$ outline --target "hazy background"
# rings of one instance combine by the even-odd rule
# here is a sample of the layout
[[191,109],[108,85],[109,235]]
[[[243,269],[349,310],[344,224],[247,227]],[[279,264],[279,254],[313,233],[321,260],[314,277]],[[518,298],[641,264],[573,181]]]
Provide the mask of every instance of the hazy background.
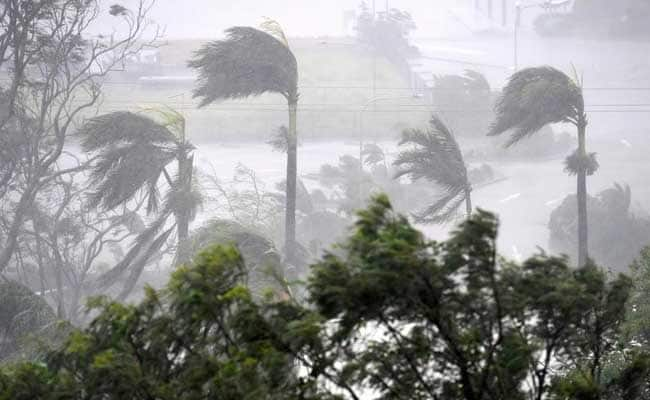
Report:
[[[650,122],[650,44],[647,40],[577,36],[541,37],[533,30],[533,20],[543,12],[536,1],[521,1],[524,7],[515,45],[514,30],[515,0],[493,0],[493,20],[487,18],[487,0],[478,0],[479,12],[475,12],[475,0],[390,0],[387,6],[410,12],[418,29],[411,33],[411,41],[422,55],[410,61],[412,75],[430,82],[434,75],[461,74],[467,69],[477,70],[487,77],[493,89],[499,90],[517,67],[552,65],[572,75],[574,70],[584,81],[586,102],[590,120],[589,149],[598,153],[601,169],[589,182],[589,192],[594,195],[618,182],[631,184],[635,212],[643,214],[650,206],[650,164],[645,157],[650,148],[647,127]],[[290,39],[299,62],[301,99],[298,128],[304,144],[299,153],[299,168],[302,175],[314,174],[323,163],[337,164],[338,156],[355,153],[362,123],[366,139],[379,140],[393,153],[402,128],[410,126],[425,126],[431,112],[428,98],[406,99],[413,94],[409,79],[398,75],[384,59],[375,57],[354,43],[354,13],[359,11],[360,0],[309,1],[305,0],[176,1],[158,0],[151,12],[151,19],[165,29],[164,39],[171,45],[161,48],[162,63],[174,63],[181,66],[204,41],[223,37],[223,29],[237,25],[257,26],[265,16],[278,20]],[[239,161],[258,171],[261,177],[272,182],[281,180],[284,164],[264,142],[270,133],[286,122],[286,109],[283,99],[272,95],[238,101],[218,103],[198,112],[191,98],[191,70],[176,71],[176,75],[187,75],[187,85],[180,87],[109,86],[105,106],[110,109],[140,108],[154,102],[163,102],[187,113],[190,138],[204,144],[197,150],[204,162],[217,163],[224,176],[228,176]],[[562,171],[563,154],[545,162],[501,161],[494,166],[508,179],[502,183],[475,193],[475,205],[500,213],[502,220],[502,251],[509,256],[527,255],[548,244],[548,222],[550,213],[566,195],[575,192],[575,180]],[[401,98],[379,102],[370,113],[358,113],[363,104],[376,97]],[[425,226],[425,230],[435,237],[443,237],[450,226]],[[376,0],[376,12],[385,11],[386,1]],[[602,14],[610,12],[606,7],[621,8],[603,1]],[[111,28],[111,18],[104,19],[100,29]],[[239,146],[232,138],[257,142]],[[372,78],[372,68],[379,68],[378,77]],[[148,70],[140,75],[157,75],[156,71]],[[468,148],[478,146],[461,138]],[[563,132],[567,127],[555,126],[555,132]]]

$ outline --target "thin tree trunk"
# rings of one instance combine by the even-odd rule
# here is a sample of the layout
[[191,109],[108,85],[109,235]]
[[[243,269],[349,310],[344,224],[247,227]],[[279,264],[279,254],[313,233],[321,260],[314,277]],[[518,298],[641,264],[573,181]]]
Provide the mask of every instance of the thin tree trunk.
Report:
[[[588,228],[587,205],[586,166],[581,165],[577,173],[577,196],[578,218],[578,266],[581,267],[587,263],[588,257]],[[581,160],[587,160],[586,145],[586,126],[587,124],[585,116],[581,116],[578,126],[578,137],[579,145],[578,152]]]
[[472,206],[471,195],[471,190],[472,189],[469,188],[465,189],[465,197],[466,209],[467,219],[471,216],[473,208]]
[[[183,249],[189,236],[189,226],[193,211],[194,204],[184,204],[180,209],[175,211],[175,217],[177,228],[177,247],[175,264],[181,264],[187,262],[191,256],[187,250]],[[187,144],[186,137],[186,123],[185,118],[181,118],[181,134],[183,145],[179,151],[178,158],[178,183],[183,193],[188,194],[192,193],[194,155],[188,156],[188,152],[185,146]]]
[[18,203],[9,229],[7,233],[6,241],[4,246],[0,252],[0,273],[5,270],[12,258],[18,242],[18,237],[27,213],[33,202],[34,193],[35,189],[30,185],[23,193]]
[[295,262],[295,254],[296,218],[295,214],[296,210],[296,196],[297,174],[297,132],[296,128],[297,116],[297,100],[289,100],[289,132],[287,158],[286,191],[285,231],[285,250],[286,258],[289,263]]
[[[193,167],[192,162],[193,157],[189,157],[184,153],[178,158],[178,175],[179,173],[178,183],[181,187],[180,189],[186,194],[191,192],[192,171]],[[178,247],[180,248],[188,237],[189,236],[190,210],[191,205],[187,204],[188,205],[183,204],[181,209],[177,210],[175,214],[177,225]]]

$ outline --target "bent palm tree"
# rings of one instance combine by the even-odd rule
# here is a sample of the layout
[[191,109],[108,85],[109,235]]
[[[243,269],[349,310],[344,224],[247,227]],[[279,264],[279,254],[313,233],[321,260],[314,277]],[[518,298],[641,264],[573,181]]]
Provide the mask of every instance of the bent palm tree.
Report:
[[576,127],[578,136],[578,149],[566,159],[565,170],[572,175],[577,175],[578,233],[578,266],[586,265],[588,257],[587,198],[586,176],[594,174],[598,167],[594,153],[586,153],[586,136],[587,118],[584,107],[584,101],[581,83],[573,80],[561,71],[551,67],[536,67],[523,70],[513,74],[496,104],[496,120],[491,127],[488,136],[495,136],[511,131],[510,139],[505,143],[508,147],[537,132],[547,125],[553,123],[570,123]]
[[[193,147],[185,138],[185,123],[183,117],[173,110],[152,110],[163,119],[160,123],[146,116],[129,112],[114,112],[89,119],[79,130],[82,148],[85,152],[98,154],[90,173],[90,181],[95,190],[89,197],[90,206],[111,210],[138,198],[146,201],[148,214],[156,214],[156,220],[138,236],[135,243],[122,262],[106,273],[99,280],[101,286],[110,286],[127,268],[132,268],[131,276],[123,293],[128,294],[150,257],[160,250],[174,229],[176,229],[179,247],[188,236],[189,224],[194,217],[201,198],[193,187]],[[161,209],[159,185],[162,176],[169,187]],[[166,168],[175,161],[178,169],[175,179],[170,175]],[[172,214],[175,218],[175,225],[161,233],[168,219]]]
[[210,42],[197,51],[193,60],[189,61],[189,66],[197,70],[199,74],[197,86],[194,92],[194,97],[201,98],[200,107],[205,106],[218,100],[244,98],[269,92],[283,95],[287,101],[289,112],[289,130],[288,134],[285,239],[286,258],[290,262],[294,261],[295,249],[295,221],[297,166],[296,123],[298,96],[298,79],[297,62],[279,25],[268,19],[261,30],[250,27],[234,27],[226,30],[227,37],[223,40]]
[[395,177],[408,176],[413,180],[424,178],[440,186],[445,191],[435,202],[421,211],[415,214],[416,221],[424,223],[441,223],[449,221],[456,213],[459,207],[465,202],[468,217],[472,212],[471,195],[472,188],[460,148],[453,135],[440,118],[434,115],[430,122],[430,129],[424,131],[416,129],[411,129],[404,131],[400,146],[409,144],[413,145],[410,149],[400,152],[394,163],[399,169]]

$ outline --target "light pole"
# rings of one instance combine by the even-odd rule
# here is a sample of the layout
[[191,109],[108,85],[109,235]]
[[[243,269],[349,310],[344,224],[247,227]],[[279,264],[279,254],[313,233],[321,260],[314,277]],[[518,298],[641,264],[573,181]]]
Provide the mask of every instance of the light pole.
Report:
[[548,6],[550,0],[545,0],[541,3],[539,2],[531,4],[522,4],[520,0],[515,1],[515,36],[514,61],[515,73],[519,68],[519,28],[521,25],[521,14],[526,8],[541,7]]
[[424,96],[419,93],[415,93],[409,96],[394,96],[374,97],[368,100],[360,109],[358,118],[359,134],[359,204],[361,208],[363,199],[362,191],[363,159],[363,147],[364,137],[363,114],[371,104],[373,105],[380,101],[397,100],[418,98],[422,98]]
[[521,20],[521,16],[522,6],[520,1],[516,1],[515,6],[516,9],[515,12],[514,39],[514,71],[516,72],[518,69],[518,30]]

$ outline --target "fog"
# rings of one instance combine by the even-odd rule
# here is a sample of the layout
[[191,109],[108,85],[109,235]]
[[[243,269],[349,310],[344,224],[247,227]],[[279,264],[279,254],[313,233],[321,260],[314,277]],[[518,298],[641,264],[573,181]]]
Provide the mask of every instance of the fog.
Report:
[[344,254],[349,248],[335,246],[353,235],[358,214],[381,193],[427,240],[445,242],[466,221],[485,209],[498,217],[497,254],[518,263],[539,254],[563,255],[572,269],[593,262],[608,273],[631,272],[630,266],[650,242],[650,17],[650,7],[642,0],[366,0],[187,0],[86,1],[82,2],[3,2],[0,7],[0,157],[0,324],[0,361],[25,357],[21,334],[63,320],[82,328],[97,314],[85,312],[86,299],[101,295],[132,304],[143,298],[145,285],[161,289],[179,266],[200,262],[200,252],[217,244],[234,244],[242,254],[254,300],[262,303],[267,289],[279,299],[304,296],[307,281],[312,266],[329,253]]

